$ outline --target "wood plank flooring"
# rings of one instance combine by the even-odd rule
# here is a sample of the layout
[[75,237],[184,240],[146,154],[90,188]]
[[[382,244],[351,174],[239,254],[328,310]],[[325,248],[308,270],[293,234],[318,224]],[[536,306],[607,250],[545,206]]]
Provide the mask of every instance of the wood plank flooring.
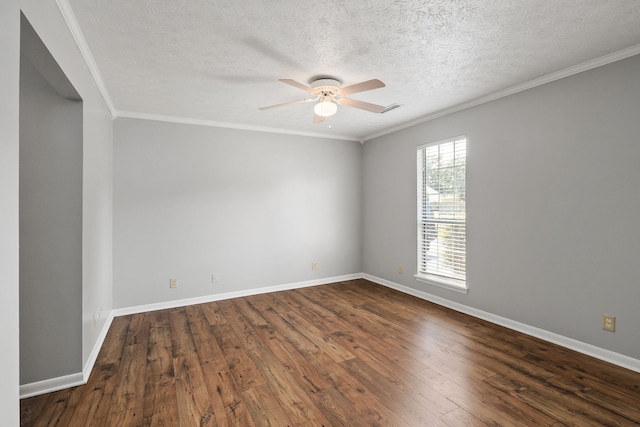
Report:
[[351,281],[120,317],[114,320],[87,385],[23,400],[20,405],[22,426],[422,426],[561,426],[640,425],[640,374],[574,352],[363,280]]

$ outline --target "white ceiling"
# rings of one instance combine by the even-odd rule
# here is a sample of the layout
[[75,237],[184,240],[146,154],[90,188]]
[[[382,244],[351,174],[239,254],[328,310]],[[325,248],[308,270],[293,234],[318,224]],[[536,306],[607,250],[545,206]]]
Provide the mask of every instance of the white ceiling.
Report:
[[[623,50],[623,57],[640,51],[640,6],[637,0],[436,0],[298,0],[59,0],[63,11],[70,5],[79,27],[71,26],[82,45],[80,28],[116,116],[166,116],[178,120],[210,122],[233,127],[270,130],[362,140],[487,96],[565,69]],[[403,106],[382,115],[345,107],[322,124],[312,124],[313,104],[302,104],[260,112],[258,107],[308,98],[305,92],[277,81],[281,78],[290,78],[306,84],[317,75],[330,75],[348,85],[375,78],[384,81],[387,87],[349,96],[356,99],[383,105],[397,103]]]

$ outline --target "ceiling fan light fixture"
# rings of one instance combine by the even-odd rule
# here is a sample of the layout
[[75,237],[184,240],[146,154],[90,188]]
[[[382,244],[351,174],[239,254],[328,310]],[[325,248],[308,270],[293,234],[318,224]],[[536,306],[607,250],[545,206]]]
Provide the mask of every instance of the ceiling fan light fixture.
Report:
[[314,107],[315,114],[313,119],[313,123],[322,123],[326,118],[335,114],[338,109],[338,105],[356,108],[374,113],[382,113],[394,108],[393,106],[386,107],[345,97],[348,95],[385,87],[384,83],[378,79],[374,79],[350,85],[345,87],[341,87],[341,82],[333,78],[325,77],[319,77],[310,81],[310,86],[303,84],[291,79],[279,79],[279,81],[304,91],[316,97],[258,108],[263,111],[286,106],[319,101]]
[[314,106],[314,111],[316,115],[323,117],[328,117],[334,115],[337,111],[337,104],[336,104],[330,100],[324,100]]

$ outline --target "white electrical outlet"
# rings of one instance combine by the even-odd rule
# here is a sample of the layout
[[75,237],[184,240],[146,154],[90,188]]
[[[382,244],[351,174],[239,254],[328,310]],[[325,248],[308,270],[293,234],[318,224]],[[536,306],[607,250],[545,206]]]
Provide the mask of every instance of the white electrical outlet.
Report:
[[211,283],[214,284],[218,284],[219,278],[217,273],[212,273],[211,276]]
[[170,288],[177,288],[177,279],[173,278],[170,278]]
[[317,264],[316,262],[312,262],[311,268],[313,271],[317,270]]

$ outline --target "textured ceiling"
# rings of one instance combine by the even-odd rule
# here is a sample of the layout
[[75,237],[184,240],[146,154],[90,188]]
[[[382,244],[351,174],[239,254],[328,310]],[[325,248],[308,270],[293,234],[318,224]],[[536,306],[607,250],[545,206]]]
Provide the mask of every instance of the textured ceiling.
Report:
[[[136,113],[170,116],[224,123],[232,126],[269,128],[361,139],[472,100],[620,50],[640,45],[640,7],[637,0],[325,0],[321,1],[265,0],[68,0],[118,116]],[[307,84],[314,75],[334,76],[347,85],[375,78],[387,83],[385,88],[351,95],[354,99],[385,105],[396,103],[403,106],[382,115],[340,106],[337,114],[321,124],[312,124],[313,104],[303,104],[260,112],[259,107],[307,98],[307,93],[277,81],[285,77]]]

